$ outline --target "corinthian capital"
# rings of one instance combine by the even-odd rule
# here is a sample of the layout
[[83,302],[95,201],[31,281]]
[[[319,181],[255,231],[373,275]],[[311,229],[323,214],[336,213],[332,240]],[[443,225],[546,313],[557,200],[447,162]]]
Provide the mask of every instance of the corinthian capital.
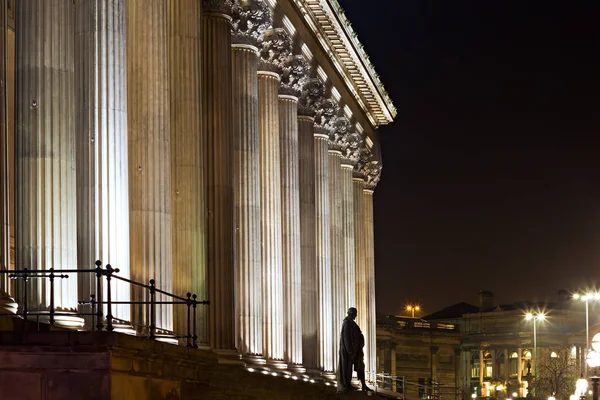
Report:
[[268,30],[264,33],[262,47],[260,54],[261,58],[259,69],[270,71],[281,73],[283,68],[283,64],[286,59],[292,55],[292,42],[290,38],[283,28],[276,28]]
[[304,84],[298,103],[298,114],[303,115],[314,116],[319,105],[325,100],[324,96],[325,90],[323,83],[318,79],[310,79]]
[[272,14],[270,9],[264,1],[260,0],[234,0],[232,8],[232,43],[239,44],[250,44],[258,47],[262,41],[264,33],[272,27]]
[[348,144],[343,152],[343,156],[346,161],[350,164],[355,167],[357,166],[360,158],[361,153],[361,149],[365,147],[364,140],[361,134],[357,132],[354,129],[346,135],[346,140]]
[[323,133],[329,134],[331,129],[332,125],[339,114],[340,108],[336,101],[332,99],[325,99],[317,105],[315,116],[315,127],[319,129]]
[[353,129],[352,125],[347,118],[342,116],[331,119],[328,125],[329,143],[331,149],[339,150],[344,155],[349,145],[348,137],[348,133]]
[[373,190],[376,186],[380,179],[382,167],[381,163],[377,161],[371,160],[370,162],[366,163],[363,169],[363,173],[365,177],[365,188]]
[[221,14],[230,15],[231,13],[232,4],[233,0],[202,0],[202,12],[221,13]]
[[286,58],[282,65],[282,72],[280,93],[300,97],[303,88],[309,78],[308,73],[310,67],[307,61],[300,55],[293,55]]

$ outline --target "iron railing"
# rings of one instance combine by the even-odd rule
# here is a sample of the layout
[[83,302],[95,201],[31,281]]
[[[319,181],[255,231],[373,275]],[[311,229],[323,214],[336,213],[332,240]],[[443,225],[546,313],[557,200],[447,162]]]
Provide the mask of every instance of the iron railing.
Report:
[[[97,260],[93,269],[56,269],[51,268],[47,270],[32,269],[10,270],[0,270],[0,274],[8,274],[8,278],[22,281],[19,292],[21,296],[16,299],[20,309],[17,314],[25,320],[31,319],[35,315],[38,319],[42,315],[48,315],[50,325],[55,326],[57,316],[73,316],[73,313],[56,310],[54,296],[56,279],[68,279],[70,274],[95,274],[95,280],[96,294],[90,294],[90,300],[79,300],[78,305],[89,305],[92,310],[88,313],[77,312],[76,316],[91,316],[91,322],[90,329],[98,331],[114,331],[112,309],[113,305],[150,305],[150,312],[149,339],[156,339],[156,305],[187,305],[187,334],[183,336],[175,336],[175,338],[186,338],[186,347],[197,347],[197,305],[210,305],[208,300],[198,300],[197,295],[188,292],[184,298],[157,288],[155,279],[150,279],[148,284],[137,282],[117,275],[120,271],[107,264],[106,268],[102,268],[102,262]],[[112,301],[111,282],[113,278],[128,283],[133,286],[148,290],[149,301]],[[50,288],[49,305],[48,309],[29,309],[28,298],[29,282],[33,279],[48,279]],[[172,299],[171,301],[156,301],[156,294],[161,294]],[[103,278],[105,278],[106,300],[103,300]],[[15,316],[11,313],[0,313],[0,316]],[[106,316],[103,315],[103,306],[106,306]],[[24,324],[25,329],[28,324]]]

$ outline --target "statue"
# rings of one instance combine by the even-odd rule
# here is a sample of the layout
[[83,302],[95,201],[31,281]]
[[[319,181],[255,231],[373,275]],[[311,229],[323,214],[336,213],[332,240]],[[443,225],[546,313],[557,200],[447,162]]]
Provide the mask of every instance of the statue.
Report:
[[365,369],[363,348],[365,343],[363,334],[355,321],[357,314],[357,309],[352,307],[348,309],[347,317],[344,320],[340,336],[339,353],[339,363],[337,373],[337,389],[338,393],[342,393],[357,390],[351,383],[352,378],[353,366],[362,385],[362,391],[371,391],[366,384],[365,379]]

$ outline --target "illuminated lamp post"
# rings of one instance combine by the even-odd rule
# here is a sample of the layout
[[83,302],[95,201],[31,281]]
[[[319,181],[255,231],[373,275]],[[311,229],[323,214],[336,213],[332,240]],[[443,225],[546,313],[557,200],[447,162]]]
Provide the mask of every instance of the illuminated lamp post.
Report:
[[586,379],[581,376],[581,378],[577,380],[576,385],[576,396],[578,393],[579,397],[579,400],[584,400],[588,385],[588,383]]
[[589,327],[589,300],[600,300],[600,293],[587,292],[589,293],[582,294],[576,293],[572,295],[573,299],[585,302],[586,327],[586,345],[585,352],[586,356],[590,350]]
[[419,312],[420,310],[420,306],[418,305],[407,305],[406,308],[406,310],[412,314],[412,318],[416,317],[415,316],[415,312]]
[[533,320],[533,351],[534,349],[533,356],[533,376],[536,377],[537,375],[537,321],[545,321],[545,314],[541,313],[527,313],[524,318],[528,321]]

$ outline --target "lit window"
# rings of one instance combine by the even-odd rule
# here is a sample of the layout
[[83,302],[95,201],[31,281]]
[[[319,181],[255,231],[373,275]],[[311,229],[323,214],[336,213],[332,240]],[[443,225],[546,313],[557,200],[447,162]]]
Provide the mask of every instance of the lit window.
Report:
[[552,351],[550,356],[552,357],[550,358],[559,358],[558,354],[556,352]]

